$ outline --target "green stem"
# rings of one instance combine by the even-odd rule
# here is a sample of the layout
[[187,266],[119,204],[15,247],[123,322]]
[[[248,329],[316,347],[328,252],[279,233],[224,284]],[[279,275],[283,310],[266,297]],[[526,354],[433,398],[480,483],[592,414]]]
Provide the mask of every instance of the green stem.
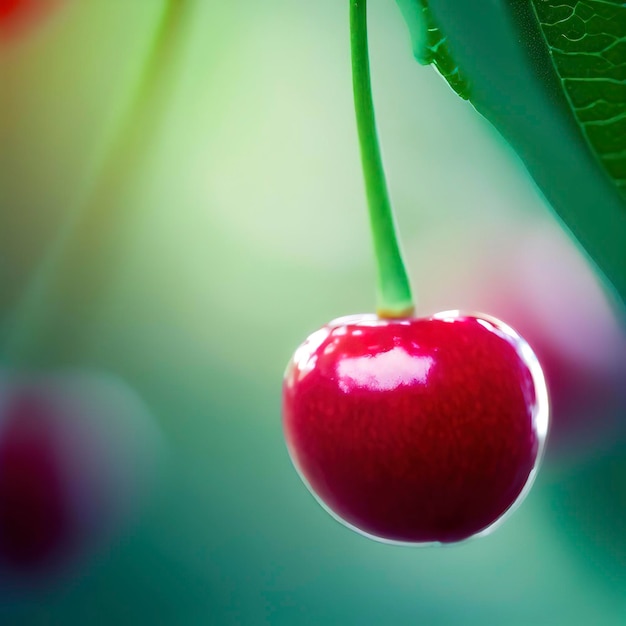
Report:
[[377,265],[377,312],[380,317],[393,318],[410,316],[414,310],[414,306],[409,281],[397,239],[396,228],[387,188],[377,135],[370,77],[367,24],[367,0],[350,0],[350,17],[352,69],[354,100],[363,171],[375,254]]
[[161,14],[147,51],[140,77],[117,124],[112,143],[108,146],[95,183],[88,196],[69,217],[58,236],[47,251],[37,272],[18,302],[9,324],[3,358],[12,367],[41,367],[52,354],[55,362],[71,360],[80,343],[80,333],[97,311],[118,256],[114,249],[125,220],[129,217],[128,205],[119,199],[128,177],[136,178],[145,161],[154,137],[158,132],[164,111],[171,98],[172,80],[177,72],[181,40],[185,32],[192,0],[164,0]]

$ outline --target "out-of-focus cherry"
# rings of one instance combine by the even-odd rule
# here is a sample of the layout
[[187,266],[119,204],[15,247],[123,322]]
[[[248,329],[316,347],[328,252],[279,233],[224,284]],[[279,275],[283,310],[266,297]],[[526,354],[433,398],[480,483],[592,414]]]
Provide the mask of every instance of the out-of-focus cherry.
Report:
[[0,580],[46,579],[80,563],[117,533],[135,515],[153,477],[160,446],[158,433],[144,405],[130,389],[118,380],[93,374],[66,373],[32,378],[6,378],[0,386]]

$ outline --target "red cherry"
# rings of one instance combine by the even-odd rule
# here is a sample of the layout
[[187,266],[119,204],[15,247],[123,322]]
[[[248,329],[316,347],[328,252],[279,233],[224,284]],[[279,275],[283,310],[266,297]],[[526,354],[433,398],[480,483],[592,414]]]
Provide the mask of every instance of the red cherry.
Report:
[[543,449],[548,420],[547,394],[541,369],[526,341],[497,319],[451,311],[428,318],[382,319],[369,315],[339,318],[311,335],[296,351],[286,371],[283,393],[284,430],[291,458],[306,484],[324,507],[346,525],[375,539],[403,543],[446,543],[459,541],[491,529],[529,490]]

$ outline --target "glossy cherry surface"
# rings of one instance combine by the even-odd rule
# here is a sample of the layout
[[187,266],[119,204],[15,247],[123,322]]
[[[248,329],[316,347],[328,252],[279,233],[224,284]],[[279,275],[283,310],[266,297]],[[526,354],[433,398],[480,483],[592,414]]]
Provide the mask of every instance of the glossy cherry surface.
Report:
[[341,521],[372,538],[401,543],[447,543],[463,540],[488,529],[526,495],[543,449],[548,419],[547,396],[542,372],[529,346],[513,331],[496,319],[451,311],[428,318],[382,319],[369,315],[337,319],[311,335],[296,351],[286,370],[283,392],[283,424],[289,452],[303,479],[320,502]]

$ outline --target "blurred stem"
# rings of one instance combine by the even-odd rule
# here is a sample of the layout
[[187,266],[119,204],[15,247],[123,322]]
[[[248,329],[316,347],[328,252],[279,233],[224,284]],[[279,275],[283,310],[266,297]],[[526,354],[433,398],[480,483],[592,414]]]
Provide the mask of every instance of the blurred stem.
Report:
[[55,241],[47,251],[41,264],[17,305],[9,326],[4,357],[10,366],[32,366],[53,352],[55,361],[61,361],[77,349],[79,330],[97,309],[113,264],[117,259],[112,241],[120,231],[120,221],[128,215],[130,206],[119,202],[120,189],[127,180],[136,177],[147,155],[150,142],[158,134],[164,111],[171,95],[171,79],[177,66],[174,62],[179,52],[186,18],[194,0],[164,0],[162,11],[147,52],[140,78],[129,99],[96,177],[96,182],[85,201],[71,214]]
[[395,222],[386,183],[377,134],[370,76],[367,23],[367,0],[350,0],[350,18],[352,69],[354,100],[361,156],[372,235],[377,266],[377,312],[380,317],[392,318],[405,317],[413,314],[414,308],[410,285],[398,242]]

